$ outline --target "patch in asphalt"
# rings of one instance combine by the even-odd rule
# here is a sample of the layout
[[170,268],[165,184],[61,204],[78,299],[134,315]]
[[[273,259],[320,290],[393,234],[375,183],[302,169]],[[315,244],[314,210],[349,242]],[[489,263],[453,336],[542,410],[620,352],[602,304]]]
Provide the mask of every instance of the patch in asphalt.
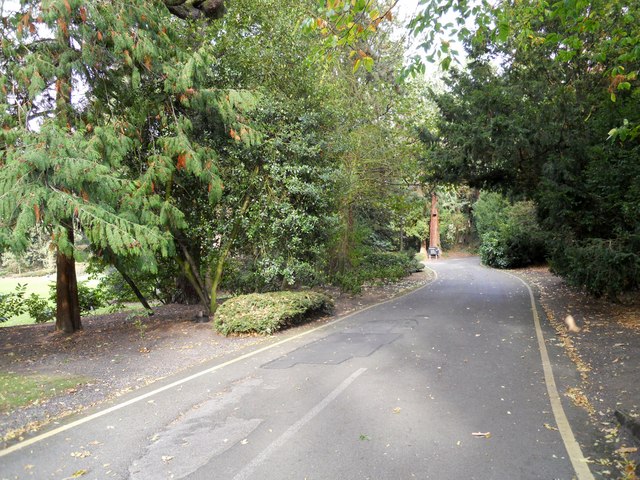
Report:
[[297,349],[286,355],[263,365],[262,368],[273,369],[286,369],[298,364],[331,365],[336,365],[355,357],[367,357],[384,345],[390,344],[399,338],[401,334],[385,333],[362,333],[352,332],[350,333],[335,333]]
[[250,379],[234,386],[232,390],[225,395],[211,399],[197,406],[174,421],[152,438],[143,455],[129,467],[129,480],[183,479],[187,477],[206,464],[213,458],[221,454],[244,439],[262,423],[262,419],[245,419],[232,416],[221,419],[222,411],[240,402],[243,396],[249,394],[263,382],[260,380]]

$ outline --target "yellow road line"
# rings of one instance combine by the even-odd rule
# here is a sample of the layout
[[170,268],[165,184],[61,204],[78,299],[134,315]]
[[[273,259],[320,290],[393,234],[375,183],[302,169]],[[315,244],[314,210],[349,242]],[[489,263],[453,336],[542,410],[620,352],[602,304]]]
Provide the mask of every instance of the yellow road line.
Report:
[[595,480],[591,472],[580,446],[576,440],[562,405],[560,396],[556,385],[550,360],[546,346],[532,289],[523,279],[515,275],[506,272],[502,272],[517,279],[524,284],[529,293],[532,312],[543,369],[545,382],[547,389],[553,413],[557,426],[573,467],[576,473],[578,480]]

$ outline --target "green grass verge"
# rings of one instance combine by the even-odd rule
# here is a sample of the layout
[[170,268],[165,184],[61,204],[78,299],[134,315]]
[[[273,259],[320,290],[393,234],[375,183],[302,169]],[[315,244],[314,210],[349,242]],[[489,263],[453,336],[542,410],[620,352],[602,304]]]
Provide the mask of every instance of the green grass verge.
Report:
[[[55,275],[48,278],[46,276],[34,277],[0,277],[0,293],[8,293],[13,292],[18,284],[26,285],[25,298],[34,293],[46,298],[49,296],[49,285],[55,282]],[[0,322],[0,328],[20,325],[33,324],[34,320],[26,313],[12,318],[5,322]]]
[[88,379],[81,377],[67,377],[40,375],[31,375],[27,376],[0,372],[0,412],[7,412],[20,407],[26,406],[36,401],[40,401],[54,396],[64,392],[65,390],[76,387],[80,384],[85,383]]
[[224,335],[237,334],[248,334],[255,333],[265,335],[271,334],[279,330],[301,323],[311,315],[317,313],[330,311],[333,306],[333,302],[328,296],[321,293],[309,291],[284,291],[259,294],[252,294],[239,296],[228,300],[219,307],[215,316],[214,326],[218,332]]
[[[50,294],[50,286],[55,284],[55,274],[45,276],[26,276],[18,277],[14,276],[6,277],[0,277],[0,293],[9,293],[14,291],[18,284],[26,285],[25,298],[29,297],[33,293],[37,294],[47,299]],[[30,317],[26,312],[24,314],[10,318],[5,322],[0,322],[0,328],[24,325],[30,325],[35,323],[34,319]],[[92,311],[91,315],[99,315],[107,313],[112,313],[110,307],[103,307]],[[84,282],[92,287],[97,286],[98,280],[90,280]],[[54,306],[53,302],[49,302],[52,307]],[[128,308],[123,309],[128,311]]]

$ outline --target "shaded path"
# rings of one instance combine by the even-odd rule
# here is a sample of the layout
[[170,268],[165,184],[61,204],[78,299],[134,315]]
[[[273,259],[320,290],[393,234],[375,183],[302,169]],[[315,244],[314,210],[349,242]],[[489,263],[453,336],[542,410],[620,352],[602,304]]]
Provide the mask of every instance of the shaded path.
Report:
[[[479,266],[474,258],[434,262],[440,279],[421,290],[313,331],[292,337],[254,355],[247,355],[106,415],[0,458],[6,478],[61,478],[86,469],[86,478],[156,479],[161,478],[220,479],[241,478],[394,479],[412,478],[455,479],[572,479],[575,475],[550,408],[532,317],[528,289],[517,279]],[[491,432],[488,438],[472,435]]]

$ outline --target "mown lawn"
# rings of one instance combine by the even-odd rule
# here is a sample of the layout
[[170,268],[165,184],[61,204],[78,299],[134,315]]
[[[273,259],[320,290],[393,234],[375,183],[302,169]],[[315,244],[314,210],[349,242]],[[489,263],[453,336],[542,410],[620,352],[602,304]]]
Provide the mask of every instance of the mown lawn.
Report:
[[[13,292],[18,284],[26,284],[26,289],[25,298],[34,293],[38,294],[46,298],[49,296],[49,285],[55,282],[55,275],[47,275],[49,276],[29,277],[0,277],[0,293],[8,293]],[[4,327],[28,324],[34,323],[33,319],[26,314],[12,318],[5,322],[0,322],[0,327]]]
[[5,412],[13,410],[17,408],[29,405],[37,400],[40,401],[54,396],[64,392],[65,390],[76,387],[80,384],[85,383],[88,379],[81,377],[67,377],[40,375],[29,375],[29,376],[0,372],[0,412]]

